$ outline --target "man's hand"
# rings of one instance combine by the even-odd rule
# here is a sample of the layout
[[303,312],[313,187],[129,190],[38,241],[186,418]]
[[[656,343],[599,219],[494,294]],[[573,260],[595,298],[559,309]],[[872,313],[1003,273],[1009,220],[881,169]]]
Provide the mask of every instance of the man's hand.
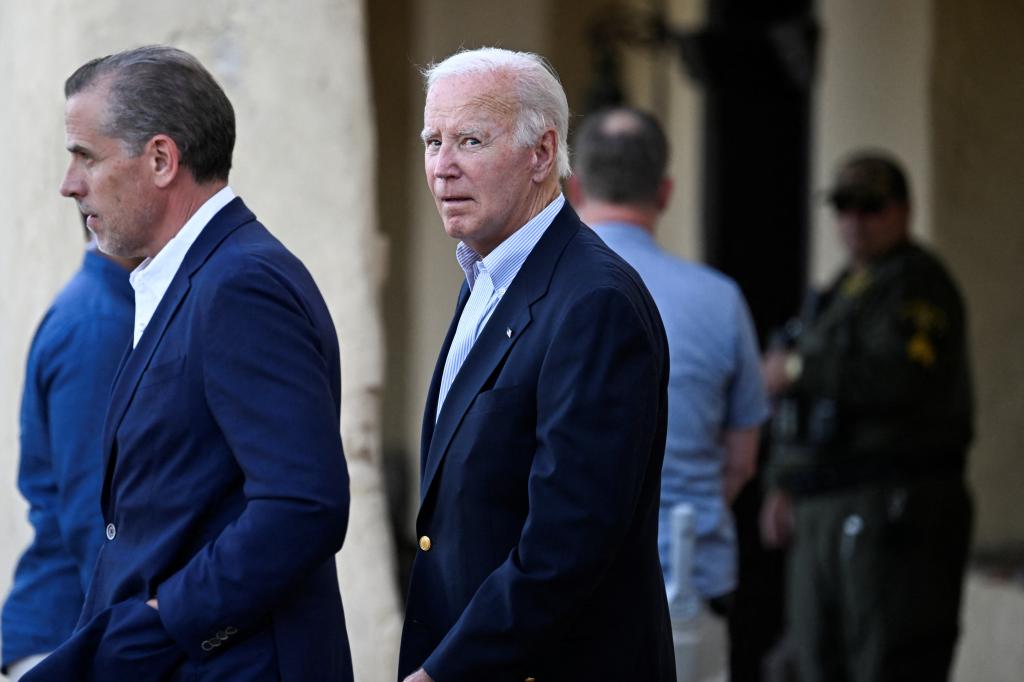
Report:
[[729,429],[725,430],[722,437],[725,453],[724,467],[723,471],[724,495],[727,503],[731,505],[743,488],[756,472],[757,464],[757,452],[760,435],[760,426],[743,429]]
[[792,537],[794,524],[792,505],[791,499],[787,493],[780,490],[773,490],[766,495],[763,502],[760,515],[760,522],[761,538],[764,545],[771,548],[779,548],[788,545]]
[[790,354],[787,350],[779,349],[771,349],[763,355],[761,366],[763,379],[766,391],[770,397],[777,397],[786,391],[793,382],[787,371],[787,364]]
[[155,597],[151,599],[147,600],[146,604],[155,610],[159,610],[158,605],[158,601]]
[[421,668],[405,678],[404,682],[434,682],[432,678]]

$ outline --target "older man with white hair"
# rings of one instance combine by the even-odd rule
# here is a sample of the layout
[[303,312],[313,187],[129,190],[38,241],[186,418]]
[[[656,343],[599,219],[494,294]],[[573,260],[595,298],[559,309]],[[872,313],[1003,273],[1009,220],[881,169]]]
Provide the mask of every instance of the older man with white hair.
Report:
[[637,274],[582,223],[561,194],[559,179],[569,174],[566,96],[554,72],[538,55],[488,48],[458,53],[425,71],[427,91],[423,133],[426,178],[447,234],[460,241],[455,254],[466,277],[427,395],[421,451],[421,504],[416,523],[419,548],[412,571],[398,675],[412,681],[507,680],[675,679],[671,635],[657,546],[658,499],[666,429],[667,346],[658,310]]

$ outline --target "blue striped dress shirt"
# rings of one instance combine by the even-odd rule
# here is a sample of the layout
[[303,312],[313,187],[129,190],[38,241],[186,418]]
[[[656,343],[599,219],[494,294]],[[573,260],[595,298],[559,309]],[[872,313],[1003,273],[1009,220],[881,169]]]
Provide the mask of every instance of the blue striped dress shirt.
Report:
[[514,232],[485,257],[479,255],[463,242],[459,243],[456,250],[457,261],[465,273],[471,293],[459,319],[458,326],[446,359],[440,387],[435,418],[439,416],[443,403],[452,384],[473,345],[523,264],[565,203],[562,193],[522,227]]

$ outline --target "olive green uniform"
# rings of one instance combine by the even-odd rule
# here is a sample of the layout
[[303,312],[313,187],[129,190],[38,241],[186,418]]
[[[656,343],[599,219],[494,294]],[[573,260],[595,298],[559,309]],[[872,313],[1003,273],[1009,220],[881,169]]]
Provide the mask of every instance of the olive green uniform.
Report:
[[789,615],[802,682],[946,680],[957,636],[961,588],[971,529],[972,507],[962,479],[966,453],[972,434],[972,400],[963,305],[953,282],[939,261],[918,246],[904,242],[859,273],[843,273],[821,298],[816,312],[806,319],[796,347],[802,367],[790,393],[780,404],[774,422],[776,445],[771,481],[794,496],[796,521],[788,590]]

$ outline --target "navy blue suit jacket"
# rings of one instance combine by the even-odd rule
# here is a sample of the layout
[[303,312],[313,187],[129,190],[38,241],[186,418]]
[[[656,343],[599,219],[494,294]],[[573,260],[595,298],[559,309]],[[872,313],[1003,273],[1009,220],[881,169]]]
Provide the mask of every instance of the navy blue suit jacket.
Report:
[[[257,220],[238,198],[213,217],[190,249],[136,348],[128,353],[116,378],[104,430],[105,475],[101,503],[106,534],[76,633],[25,679],[32,680],[224,680],[349,681],[353,676],[334,559],[346,532],[349,499],[347,471],[339,431],[340,391],[339,350],[332,320],[310,273]],[[152,596],[159,599],[159,613],[144,604]]]
[[671,632],[657,549],[658,504],[666,425],[667,345],[657,309],[637,275],[565,206],[535,247],[485,326],[451,387],[435,425],[434,417],[441,373],[468,292],[465,286],[437,363],[425,410],[421,457],[421,505],[416,524],[417,536],[426,536],[412,568],[398,677],[422,667],[438,682],[522,680],[675,680]]

